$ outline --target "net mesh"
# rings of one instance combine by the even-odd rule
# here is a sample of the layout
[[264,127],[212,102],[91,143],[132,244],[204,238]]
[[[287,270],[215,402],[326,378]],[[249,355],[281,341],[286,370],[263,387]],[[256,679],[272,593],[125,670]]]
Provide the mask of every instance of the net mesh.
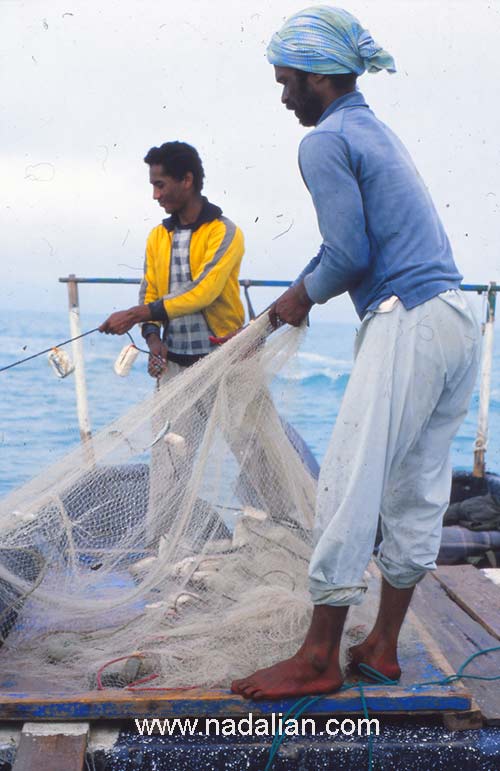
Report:
[[[265,316],[194,366],[173,377],[167,377],[159,391],[0,503],[0,632],[4,670],[40,674],[59,684],[86,689],[104,685],[123,685],[155,674],[154,687],[227,686],[231,679],[295,652],[304,635],[311,609],[307,588],[307,566],[310,555],[315,486],[298,437],[280,416],[269,391],[274,377],[296,352],[303,332],[288,327],[272,334]],[[128,664],[109,664],[123,657]]]

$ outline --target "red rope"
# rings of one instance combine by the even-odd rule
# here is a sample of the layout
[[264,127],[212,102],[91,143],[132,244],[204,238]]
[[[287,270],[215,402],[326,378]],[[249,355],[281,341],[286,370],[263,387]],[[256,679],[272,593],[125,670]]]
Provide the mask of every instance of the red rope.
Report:
[[126,687],[128,689],[132,689],[136,686],[143,683],[149,682],[159,677],[159,675],[155,673],[137,680],[133,682],[128,684]]
[[106,668],[110,666],[115,663],[132,658],[144,658],[144,654],[138,653],[134,653],[136,654],[131,654],[110,660],[100,667],[97,673],[97,690],[103,690],[105,689],[102,683],[102,674]]
[[187,691],[202,687],[199,685],[192,685],[194,686],[182,687],[176,687],[172,688],[164,687],[137,688],[129,686],[127,688],[133,692],[138,691],[170,692]]
[[[140,691],[171,692],[191,690],[202,687],[198,685],[183,687],[172,688],[162,687],[138,688],[142,683],[146,683],[158,678],[159,674],[152,674],[131,683],[125,689],[135,692],[135,691]],[[145,655],[140,653],[135,653],[110,660],[100,667],[97,673],[97,690],[104,690],[105,688],[102,683],[102,675],[105,669],[115,663],[133,658],[145,658]]]

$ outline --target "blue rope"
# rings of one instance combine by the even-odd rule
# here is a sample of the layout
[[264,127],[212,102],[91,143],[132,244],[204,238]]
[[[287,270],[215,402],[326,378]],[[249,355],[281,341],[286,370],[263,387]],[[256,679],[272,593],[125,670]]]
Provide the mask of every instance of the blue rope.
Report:
[[[303,697],[291,707],[284,717],[283,724],[285,727],[288,719],[296,720],[313,704],[323,699],[323,696],[313,697],[306,696]],[[285,737],[285,734],[277,734],[274,738],[271,748],[267,764],[264,771],[270,771],[277,753]]]
[[[464,673],[469,664],[478,657],[493,652],[500,652],[500,645],[494,647],[483,649],[469,656],[455,673],[440,680],[417,683],[412,687],[436,685],[445,686],[462,679],[471,679],[485,681],[493,681],[500,680],[500,675],[492,676],[468,675]],[[364,718],[369,721],[369,713],[364,688],[374,682],[388,686],[396,686],[398,682],[387,677],[382,673],[368,665],[361,663],[358,668],[364,674],[369,677],[371,682],[360,681],[356,683],[346,684],[341,687],[339,692],[343,692],[358,687]],[[324,696],[309,697],[305,696],[298,700],[288,711],[283,720],[284,727],[287,720],[296,720],[315,703],[324,699]],[[271,771],[275,757],[285,738],[285,733],[275,736],[271,746],[269,757],[264,771]],[[373,736],[369,733],[368,742],[368,771],[373,771]]]

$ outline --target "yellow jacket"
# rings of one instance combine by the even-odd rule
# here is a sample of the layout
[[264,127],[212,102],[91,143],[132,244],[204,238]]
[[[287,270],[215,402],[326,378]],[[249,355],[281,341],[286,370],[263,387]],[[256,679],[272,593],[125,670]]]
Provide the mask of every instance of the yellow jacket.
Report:
[[[189,255],[192,280],[179,291],[169,293],[171,255],[174,229],[178,221],[174,214],[152,230],[147,240],[144,275],[139,294],[139,302],[145,304],[161,302],[170,319],[199,311],[203,312],[209,327],[215,336],[223,336],[241,327],[244,321],[244,309],[240,298],[239,281],[239,270],[244,250],[244,241],[242,231],[222,214],[219,208],[205,201],[200,217],[193,227]],[[148,322],[146,326],[155,323],[160,326],[161,322]]]

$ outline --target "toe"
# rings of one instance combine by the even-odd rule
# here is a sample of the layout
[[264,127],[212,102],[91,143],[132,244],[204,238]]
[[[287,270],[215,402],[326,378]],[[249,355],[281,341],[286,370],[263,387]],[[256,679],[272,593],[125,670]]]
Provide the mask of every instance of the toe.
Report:
[[252,697],[250,697],[254,700],[263,700],[266,698],[266,694],[261,690],[260,689],[256,689],[253,693]]
[[253,694],[258,690],[260,690],[254,685],[250,685],[250,684],[241,690],[241,693],[245,698],[249,699],[253,698]]
[[231,685],[231,692],[239,694],[248,686],[250,682],[248,678],[244,678],[233,681]]

